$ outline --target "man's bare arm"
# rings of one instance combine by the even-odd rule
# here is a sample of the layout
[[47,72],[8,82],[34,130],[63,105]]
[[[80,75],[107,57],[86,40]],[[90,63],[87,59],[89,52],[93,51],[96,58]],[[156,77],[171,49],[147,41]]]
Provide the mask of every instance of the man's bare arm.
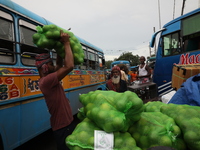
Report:
[[57,72],[58,80],[62,80],[65,76],[73,70],[74,66],[74,60],[72,51],[70,46],[70,42],[69,40],[70,36],[66,33],[63,33],[61,30],[61,41],[64,45],[65,51],[64,66],[60,68]]

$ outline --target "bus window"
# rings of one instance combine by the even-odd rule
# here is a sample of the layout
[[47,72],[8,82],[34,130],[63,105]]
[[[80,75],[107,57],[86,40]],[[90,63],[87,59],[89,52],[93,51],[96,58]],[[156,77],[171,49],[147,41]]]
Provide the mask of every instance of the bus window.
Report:
[[94,50],[88,49],[88,55],[89,65],[89,69],[94,69],[95,71],[95,64],[96,66],[95,60],[96,62],[96,56]]
[[182,24],[182,28],[183,44],[184,50],[187,52],[196,50],[200,49],[200,20],[199,22],[200,18],[200,14],[199,13],[194,15],[193,15],[189,17],[183,19]]
[[13,18],[8,14],[2,11],[0,11],[0,63],[4,63],[8,64],[8,63],[12,64],[15,62],[15,58],[14,51],[15,53],[14,39],[13,32],[14,34],[13,23]]
[[176,55],[181,53],[180,43],[179,38],[179,34],[177,33],[172,33],[174,34],[170,34],[163,37],[163,55],[166,56]]
[[103,59],[101,55],[99,55],[99,66],[102,71],[103,65],[102,59]]
[[35,66],[35,55],[38,53],[48,53],[48,50],[46,49],[41,49],[36,47],[32,41],[32,37],[35,32],[36,34],[36,25],[34,25],[23,20],[21,20],[19,21],[20,37],[20,47],[22,56],[22,60],[21,60],[23,65],[30,66]]
[[52,57],[54,66],[56,66],[56,62],[57,54],[55,50],[52,50]]
[[183,42],[184,51],[189,52],[190,51],[199,50],[200,48],[200,34],[193,34],[193,35],[185,37],[186,38],[182,38],[184,39]]

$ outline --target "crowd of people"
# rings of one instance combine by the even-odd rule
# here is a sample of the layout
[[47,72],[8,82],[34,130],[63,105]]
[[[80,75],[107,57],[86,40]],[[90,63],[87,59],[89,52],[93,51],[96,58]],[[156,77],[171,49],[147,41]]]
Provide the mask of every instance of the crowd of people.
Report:
[[140,62],[139,66],[134,68],[129,71],[128,67],[127,66],[123,64],[118,64],[120,65],[115,66],[111,69],[111,73],[109,74],[108,74],[106,86],[107,88],[107,90],[112,90],[118,92],[123,92],[127,90],[127,86],[132,84],[133,83],[137,81],[142,84],[142,83],[146,83],[150,81],[151,79],[151,70],[149,66],[145,63],[146,60],[144,56],[142,56],[139,58]]

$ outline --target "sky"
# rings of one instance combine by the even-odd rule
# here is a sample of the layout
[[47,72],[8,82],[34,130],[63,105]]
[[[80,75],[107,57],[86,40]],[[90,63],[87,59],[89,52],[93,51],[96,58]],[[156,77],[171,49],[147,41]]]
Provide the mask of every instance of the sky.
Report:
[[[154,32],[154,27],[156,32],[164,25],[168,22],[175,18],[179,17],[181,14],[183,0],[11,0],[44,18],[65,29],[71,28],[71,32],[72,32],[79,37],[100,48],[104,51],[106,61],[113,60],[118,57],[123,53],[130,52],[134,55],[145,56],[145,57],[150,56],[150,49],[153,55],[154,48],[149,49],[149,43]],[[184,10],[184,14],[198,8],[200,3],[200,0],[186,0]]]

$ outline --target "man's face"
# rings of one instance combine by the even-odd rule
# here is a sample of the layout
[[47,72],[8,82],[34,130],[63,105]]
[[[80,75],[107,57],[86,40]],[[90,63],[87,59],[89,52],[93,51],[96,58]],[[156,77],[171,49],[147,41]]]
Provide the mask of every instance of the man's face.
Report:
[[145,58],[144,57],[140,57],[140,62],[143,63],[145,62]]
[[113,73],[113,77],[116,78],[120,75],[120,71],[116,70],[115,70],[111,73]]
[[47,63],[48,67],[48,73],[52,73],[55,72],[55,67],[52,61],[51,61]]
[[112,75],[112,79],[111,77],[113,83],[116,84],[118,84],[120,81],[120,71],[116,70],[112,71],[113,77]]

